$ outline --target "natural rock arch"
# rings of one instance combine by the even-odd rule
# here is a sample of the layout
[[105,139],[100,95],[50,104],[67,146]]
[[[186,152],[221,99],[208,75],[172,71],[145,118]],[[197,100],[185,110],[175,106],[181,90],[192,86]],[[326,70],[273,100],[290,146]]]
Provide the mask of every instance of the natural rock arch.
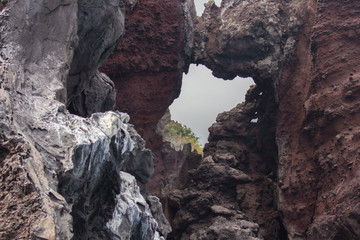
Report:
[[[327,85],[321,79],[322,68],[331,57],[320,57],[319,53],[324,53],[327,40],[321,37],[324,32],[334,33],[332,26],[341,26],[340,21],[335,21],[327,28],[321,24],[332,22],[323,14],[327,13],[339,19],[344,18],[332,10],[340,7],[345,12],[357,12],[358,6],[350,0],[340,6],[336,1],[318,2],[310,0],[296,1],[239,1],[223,0],[220,8],[210,2],[201,18],[195,18],[191,0],[182,3],[185,19],[181,24],[183,31],[179,39],[183,47],[178,53],[183,64],[180,64],[182,71],[186,71],[189,63],[203,64],[212,70],[215,76],[230,79],[237,75],[253,77],[264,104],[260,115],[258,144],[269,149],[265,151],[274,157],[262,159],[275,169],[276,187],[276,201],[281,212],[281,221],[290,239],[296,237],[314,239],[325,233],[318,233],[320,224],[336,229],[329,218],[321,218],[327,215],[326,210],[315,213],[314,209],[321,206],[322,200],[317,197],[317,191],[312,190],[318,186],[319,175],[317,171],[323,171],[318,162],[307,159],[317,159],[318,150],[313,151],[311,146],[318,145],[306,135],[315,136],[322,124],[316,122],[313,109],[318,95],[313,93]],[[174,91],[169,91],[166,106],[177,96],[179,88]],[[355,209],[341,212],[341,220],[347,222],[347,214],[357,214]],[[155,155],[160,146],[159,141],[151,141],[150,134],[145,134],[154,145]],[[159,157],[156,164],[161,168],[166,165]],[[344,60],[344,64],[350,61],[352,66],[356,66],[355,61]],[[341,42],[351,43],[351,33],[350,40],[341,40]],[[179,77],[174,77],[174,82],[179,83]],[[320,183],[322,189],[331,189]],[[336,180],[335,186],[341,186],[340,182]],[[268,135],[260,135],[265,132],[272,132]],[[304,189],[303,181],[308,183]],[[337,229],[330,233],[336,235]],[[272,145],[266,144],[271,139]],[[165,167],[160,173],[166,172]],[[296,168],[301,174],[295,173]],[[303,187],[305,193],[300,192]],[[311,94],[314,98],[308,99]],[[271,125],[262,125],[267,122]],[[340,201],[336,204],[345,204]],[[306,207],[302,208],[303,203]]]
[[[205,158],[187,157],[179,172],[186,181],[169,188],[166,209],[171,209],[173,230],[169,238],[184,238],[207,239],[248,237],[274,239],[359,239],[359,166],[359,87],[359,22],[360,6],[358,1],[273,0],[251,1],[224,0],[219,8],[210,1],[201,19],[195,16],[193,1],[151,0],[127,1],[127,32],[111,59],[101,68],[114,79],[116,86],[96,70],[122,34],[122,2],[102,0],[84,1],[19,1],[8,1],[0,15],[1,39],[0,126],[1,180],[7,194],[0,196],[1,223],[0,238],[71,239],[78,222],[83,228],[76,228],[75,238],[91,236],[103,239],[130,233],[136,238],[160,239],[158,230],[165,236],[169,230],[165,221],[157,220],[164,225],[158,227],[147,204],[153,202],[156,210],[160,207],[156,198],[147,197],[148,203],[141,196],[147,196],[146,188],[139,189],[136,180],[143,187],[151,173],[152,157],[125,114],[117,112],[94,113],[89,118],[79,117],[111,108],[115,86],[117,92],[117,108],[128,111],[135,126],[145,138],[157,157],[155,163],[157,171],[150,186],[159,183],[163,174],[174,168],[162,158],[162,138],[154,134],[157,122],[180,91],[182,73],[187,71],[190,63],[205,64],[216,76],[228,79],[238,76],[251,76],[258,85],[248,93],[246,102],[230,111],[219,115],[218,122],[211,127],[210,142],[205,148]],[[116,210],[123,207],[118,189],[126,184],[124,191],[132,189],[130,199],[139,198],[139,205],[126,201],[141,219],[141,232],[137,220],[120,224]],[[113,32],[96,22],[86,21],[86,16],[101,20],[101,11],[104,15],[106,24],[120,23]],[[102,88],[104,95],[100,98],[92,91],[94,86]],[[120,169],[131,172],[136,178],[120,173]],[[87,36],[97,36],[93,43]],[[89,6],[96,14],[84,10]],[[17,206],[27,206],[24,211]],[[256,117],[258,122],[250,122]]]

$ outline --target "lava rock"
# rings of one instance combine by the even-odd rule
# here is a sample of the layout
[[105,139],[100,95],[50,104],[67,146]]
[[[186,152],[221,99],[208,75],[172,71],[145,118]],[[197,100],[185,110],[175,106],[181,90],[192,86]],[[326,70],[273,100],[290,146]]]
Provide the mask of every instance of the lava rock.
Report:
[[111,239],[119,239],[121,240],[134,239],[154,240],[157,223],[152,216],[149,206],[142,195],[134,177],[128,173],[120,172],[121,185],[120,192],[116,197],[116,201],[117,203],[111,219],[105,224],[113,234]]
[[[105,75],[97,73],[97,68],[106,57],[123,33],[123,15],[121,1],[30,1],[26,3],[11,1],[1,13],[0,22],[2,33],[1,44],[0,127],[1,176],[2,190],[6,195],[2,195],[0,211],[2,213],[0,239],[111,239],[118,234],[118,229],[107,225],[117,208],[120,197],[129,203],[140,201],[143,205],[139,206],[137,214],[144,216],[140,222],[142,229],[137,228],[131,233],[132,226],[141,226],[126,212],[124,217],[130,220],[126,226],[131,235],[162,238],[156,231],[156,221],[152,216],[144,200],[138,192],[134,178],[120,172],[122,162],[126,160],[125,153],[136,149],[138,156],[151,155],[129,121],[129,116],[124,113],[110,111],[93,114],[87,118],[72,114],[65,108],[71,103],[76,105],[80,116],[80,110],[87,114],[110,107],[113,91],[111,82]],[[69,81],[69,73],[82,77]],[[86,88],[96,86],[101,96],[97,96],[93,89]],[[81,93],[85,97],[73,101],[77,93]],[[152,165],[152,158],[148,157],[144,161]]]

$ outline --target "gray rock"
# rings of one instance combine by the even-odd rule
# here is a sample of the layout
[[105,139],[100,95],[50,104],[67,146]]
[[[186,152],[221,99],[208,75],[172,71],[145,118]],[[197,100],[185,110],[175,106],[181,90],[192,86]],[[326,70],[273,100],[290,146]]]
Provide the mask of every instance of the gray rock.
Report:
[[196,20],[196,11],[194,3],[194,0],[184,0],[186,1],[182,1],[182,6],[184,14],[185,22],[185,29],[184,27],[185,32],[184,34],[185,40],[185,44],[184,49],[185,57],[188,61],[189,58],[190,60],[193,53],[194,43],[194,36],[195,30],[194,32],[194,27]]
[[[213,163],[201,163],[199,167],[194,170],[190,170],[190,173],[194,181],[199,184],[204,184],[205,186],[218,185],[235,185],[241,183],[248,183],[252,181],[250,177],[246,174],[240,170],[221,163],[217,164]],[[211,178],[207,177],[211,175]]]
[[153,158],[154,157],[151,151],[145,148],[145,141],[141,137],[135,130],[134,128],[129,128],[129,131],[135,144],[133,150],[124,154],[123,157],[124,159],[121,164],[120,169],[134,175],[140,184],[145,185],[148,181],[152,174],[154,170]]
[[115,102],[116,92],[113,82],[104,74],[97,71],[86,86],[81,93],[71,97],[73,98],[69,103],[68,108],[73,112],[81,116],[89,116],[93,113],[106,111],[113,110],[115,106]]
[[166,238],[168,234],[172,231],[171,227],[162,210],[162,205],[159,199],[155,196],[148,196],[147,199],[147,201],[150,207],[151,212],[156,220],[158,224],[158,231]]
[[90,116],[91,113],[112,110],[115,104],[115,93],[114,86],[108,78],[100,74],[97,70],[115,48],[124,32],[124,3],[120,0],[78,0],[78,28],[77,37],[78,45],[74,52],[74,55],[67,80],[67,105],[70,112],[82,116]]
[[[144,182],[151,175],[153,166],[151,152],[145,148],[145,143],[128,122],[129,118],[127,114],[109,111],[100,113],[93,113],[112,109],[114,97],[113,84],[106,76],[98,72],[97,68],[109,54],[124,32],[122,4],[116,0],[69,1],[65,0],[44,1],[30,0],[25,3],[20,1],[10,1],[0,16],[1,40],[0,59],[1,63],[0,106],[0,152],[5,154],[0,158],[0,162],[17,164],[17,168],[28,187],[24,194],[32,193],[32,200],[24,209],[11,211],[19,216],[27,212],[26,217],[18,218],[20,228],[12,229],[9,216],[0,217],[0,222],[8,223],[0,233],[1,239],[47,239],[116,239],[119,233],[118,229],[108,226],[118,208],[120,198],[125,202],[136,203],[139,219],[133,218],[131,211],[125,213],[127,231],[133,236],[146,236],[148,240],[156,236],[161,239],[160,234],[156,235],[156,224],[145,202],[141,197],[132,178],[125,174],[120,174],[120,170],[126,166],[136,166],[132,168],[126,167],[138,175],[139,179]],[[3,209],[10,209],[15,204],[21,206],[24,198],[20,195],[2,203]],[[19,188],[18,183],[3,175],[2,184],[15,189]],[[91,117],[85,118],[69,113],[66,106],[71,106],[72,113]],[[136,157],[128,157],[131,151],[136,153]]]
[[105,224],[113,234],[111,239],[118,239],[122,240],[135,239],[151,240],[154,239],[157,226],[157,223],[152,216],[150,210],[149,206],[142,195],[134,177],[128,173],[120,172],[121,185],[120,192],[116,197],[117,203],[111,219]]
[[[255,81],[270,81],[269,78],[274,76],[278,73],[283,56],[289,58],[292,53],[294,44],[292,37],[297,30],[300,24],[295,13],[297,1],[290,0],[285,2],[276,0],[251,1],[249,0],[240,1],[230,0],[223,0],[220,7],[217,7],[214,1],[210,1],[206,4],[204,13],[200,18],[188,20],[189,24],[195,23],[193,27],[194,31],[193,35],[194,39],[193,47],[194,51],[192,62],[204,64],[213,71],[214,76],[226,79],[232,79],[236,76],[253,77]],[[189,47],[193,46],[191,41],[191,46],[188,42]]]
[[189,240],[205,240],[226,239],[249,240],[259,240],[263,239],[259,234],[259,228],[258,224],[248,221],[240,215],[234,216],[236,217],[227,218],[219,216],[212,220],[212,224],[208,228],[204,229],[199,229],[197,230],[189,236]]

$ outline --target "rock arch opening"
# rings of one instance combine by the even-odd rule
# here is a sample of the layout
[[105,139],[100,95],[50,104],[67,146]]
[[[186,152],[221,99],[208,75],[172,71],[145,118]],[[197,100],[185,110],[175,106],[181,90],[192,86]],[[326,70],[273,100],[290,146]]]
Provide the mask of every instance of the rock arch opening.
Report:
[[231,110],[234,107],[245,100],[245,95],[250,86],[255,84],[252,78],[242,78],[238,77],[231,81],[226,81],[214,77],[209,69],[202,65],[197,65],[192,64],[190,66],[188,74],[184,74],[180,96],[173,102],[170,108],[172,119],[180,123],[185,125],[191,129],[199,139],[199,143],[204,146],[207,141],[209,133],[208,129],[216,120],[217,115],[222,112]]
[[[274,184],[277,179],[277,152],[275,137],[274,119],[276,115],[276,103],[274,89],[270,81],[264,81],[259,77],[243,79],[234,79],[230,81],[225,81],[212,76],[211,71],[202,65],[190,65],[189,73],[183,77],[183,84],[180,95],[170,107],[172,118],[191,128],[199,137],[203,144],[208,140],[204,147],[202,161],[196,161],[193,156],[187,157],[179,166],[178,174],[172,183],[173,190],[169,194],[165,206],[165,213],[172,224],[173,230],[168,239],[175,239],[190,227],[194,229],[192,236],[200,236],[203,232],[196,230],[202,228],[198,223],[205,219],[208,225],[216,223],[216,218],[218,206],[230,212],[237,209],[244,213],[250,221],[258,222],[260,234],[266,239],[286,239],[286,231],[282,224],[278,209],[274,204],[276,196]],[[201,205],[203,200],[212,208],[203,210],[203,215],[192,215],[195,210],[192,206]],[[195,218],[194,223],[189,224],[188,219],[181,216],[182,211]],[[175,200],[179,198],[184,200],[186,204],[179,206]],[[191,200],[186,199],[193,194],[198,196]],[[230,78],[224,69],[224,79]],[[209,197],[220,193],[218,198]],[[230,100],[219,104],[223,100]],[[203,128],[198,134],[199,128]]]

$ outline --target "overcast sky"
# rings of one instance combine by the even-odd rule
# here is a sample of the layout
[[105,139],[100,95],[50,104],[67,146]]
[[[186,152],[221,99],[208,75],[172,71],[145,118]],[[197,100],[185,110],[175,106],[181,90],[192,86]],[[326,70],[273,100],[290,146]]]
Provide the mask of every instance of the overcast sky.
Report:
[[230,110],[238,104],[244,101],[246,92],[249,88],[250,85],[254,84],[252,78],[240,78],[238,77],[231,81],[219,79],[214,77],[209,69],[202,65],[197,66],[193,64],[190,66],[189,73],[183,76],[182,88],[180,96],[174,102],[170,107],[170,111],[173,119],[191,128],[196,135],[200,138],[200,143],[204,145],[208,137],[208,129],[215,121],[218,114],[222,112]]
[[[238,77],[230,81],[215,78],[211,73],[211,71],[204,66],[191,65],[188,74],[183,76],[183,82],[180,96],[174,102],[170,107],[170,111],[173,119],[191,128],[195,134],[199,137],[199,142],[204,145],[207,141],[208,135],[208,129],[215,121],[218,114],[231,109],[245,100],[245,95],[250,85],[254,84],[252,78],[240,78]],[[194,0],[197,13],[197,15],[201,15],[204,10],[204,4],[208,0]],[[215,2],[219,7],[221,0],[215,0]]]
[[[195,6],[197,13],[198,16],[201,16],[203,11],[204,11],[204,4],[208,2],[208,0],[194,0]],[[215,0],[215,3],[218,5],[216,6],[220,6],[221,0]]]

